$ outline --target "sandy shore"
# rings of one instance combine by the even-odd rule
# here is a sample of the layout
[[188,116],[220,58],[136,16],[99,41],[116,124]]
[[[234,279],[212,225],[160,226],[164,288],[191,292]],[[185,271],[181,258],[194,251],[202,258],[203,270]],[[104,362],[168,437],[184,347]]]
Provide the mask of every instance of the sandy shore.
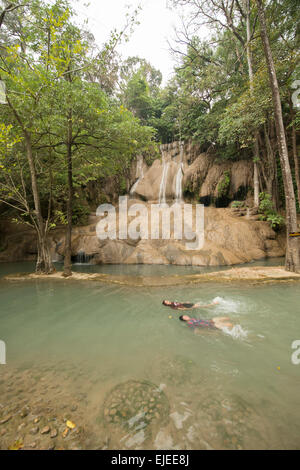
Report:
[[154,276],[121,276],[96,273],[84,273],[74,272],[72,277],[67,278],[63,277],[61,272],[56,272],[50,275],[30,274],[13,274],[3,277],[2,280],[11,281],[42,280],[58,280],[67,282],[78,281],[91,281],[105,283],[122,285],[155,287],[188,284],[196,284],[204,282],[239,282],[262,283],[292,281],[300,281],[300,274],[293,273],[285,271],[282,267],[237,267],[222,271],[200,274],[163,276],[156,277]]

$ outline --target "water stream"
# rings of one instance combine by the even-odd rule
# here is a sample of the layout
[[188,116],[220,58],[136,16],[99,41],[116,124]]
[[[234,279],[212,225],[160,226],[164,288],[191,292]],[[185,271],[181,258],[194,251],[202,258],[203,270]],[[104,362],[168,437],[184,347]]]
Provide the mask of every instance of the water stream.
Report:
[[166,202],[166,190],[168,175],[169,165],[169,161],[166,161],[165,153],[162,149],[162,166],[163,164],[162,176],[159,193],[159,200],[158,198],[159,204],[165,204]]
[[139,183],[140,183],[141,179],[143,179],[144,175],[143,166],[143,155],[139,155],[137,158],[137,179],[130,191],[130,195],[134,195],[135,192]]
[[180,156],[178,164],[178,170],[176,175],[175,190],[175,201],[180,204],[182,201],[183,192],[182,190],[183,170],[183,161],[184,143],[182,142],[180,146]]

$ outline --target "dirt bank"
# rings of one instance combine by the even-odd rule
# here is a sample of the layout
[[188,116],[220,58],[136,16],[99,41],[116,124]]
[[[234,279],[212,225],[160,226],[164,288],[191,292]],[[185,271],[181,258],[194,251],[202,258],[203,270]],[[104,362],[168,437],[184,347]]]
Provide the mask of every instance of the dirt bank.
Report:
[[260,283],[291,281],[300,281],[300,274],[293,273],[285,271],[282,267],[246,267],[242,268],[233,268],[228,270],[203,274],[180,275],[153,277],[121,276],[115,276],[107,274],[89,273],[73,273],[73,277],[67,278],[63,277],[61,271],[50,275],[28,274],[14,274],[3,277],[2,280],[11,281],[44,280],[55,280],[68,282],[77,281],[90,281],[113,284],[125,285],[139,287],[145,286],[150,287],[170,286],[188,284],[196,284],[204,282],[237,282]]

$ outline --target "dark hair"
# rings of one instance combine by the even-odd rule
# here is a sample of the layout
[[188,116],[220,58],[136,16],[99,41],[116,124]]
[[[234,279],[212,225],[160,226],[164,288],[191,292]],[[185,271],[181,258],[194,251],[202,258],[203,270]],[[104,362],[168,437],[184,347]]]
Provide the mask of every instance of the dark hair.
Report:
[[183,315],[179,317],[179,321],[180,320],[185,322],[186,321],[183,317],[185,316]]
[[165,305],[166,300],[163,300],[162,304]]

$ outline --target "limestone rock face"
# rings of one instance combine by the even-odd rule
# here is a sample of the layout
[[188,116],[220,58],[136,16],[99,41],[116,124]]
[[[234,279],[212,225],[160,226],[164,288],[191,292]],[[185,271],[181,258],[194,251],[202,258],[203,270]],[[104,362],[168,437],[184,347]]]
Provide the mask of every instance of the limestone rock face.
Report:
[[[161,146],[162,158],[158,159],[148,168],[141,156],[137,159],[137,167],[132,169],[132,181],[130,205],[144,201],[146,209],[150,212],[151,203],[164,202],[171,204],[178,199],[179,189],[183,188],[182,195],[207,205],[214,202],[217,207],[205,207],[205,242],[200,250],[188,250],[186,244],[187,240],[176,240],[171,229],[171,238],[145,239],[139,238],[135,240],[128,238],[124,240],[114,239],[99,240],[96,233],[97,224],[100,219],[95,214],[90,216],[90,224],[84,227],[74,227],[72,235],[72,257],[83,254],[95,264],[168,264],[206,266],[232,265],[268,257],[283,256],[285,252],[285,233],[276,234],[267,223],[256,219],[259,217],[246,209],[235,212],[226,207],[232,199],[238,196],[242,199],[246,199],[248,189],[253,186],[253,164],[251,160],[242,160],[234,162],[220,162],[213,154],[201,153],[199,147],[189,144],[176,143]],[[34,260],[37,252],[35,235],[31,230],[4,220],[0,227],[0,261],[13,261]],[[65,247],[65,228],[59,228],[50,233],[51,252],[53,260],[62,260]],[[225,196],[220,197],[220,183],[224,181],[224,175],[228,176]],[[117,222],[117,233],[121,228]]]
[[[189,250],[186,245],[187,239],[175,240],[173,230],[171,230],[171,239],[167,240],[160,239],[156,240],[139,238],[135,241],[129,238],[125,240],[98,240],[96,233],[96,224],[74,230],[72,238],[72,252],[73,256],[80,251],[92,258],[92,262],[96,264],[166,264],[204,266],[234,265],[268,257],[283,256],[285,252],[285,235],[277,234],[270,228],[267,222],[252,220],[246,217],[237,217],[228,209],[209,207],[204,211],[205,221],[205,237],[204,244],[201,250]],[[56,235],[57,247],[57,252],[62,254],[64,246],[64,235],[59,240]],[[150,211],[150,204],[145,203],[145,207]],[[121,227],[117,224],[117,231]],[[93,221],[98,218],[94,216]]]
[[[198,146],[191,143],[184,143],[176,142],[161,146],[161,158],[154,161],[149,169],[144,162],[142,167],[143,173],[143,177],[136,181],[134,187],[134,196],[143,200],[155,202],[159,201],[162,196],[168,201],[174,200],[176,196],[176,181],[181,167],[183,172],[182,183],[183,190],[186,194],[191,193],[194,199],[199,200],[207,205],[215,202],[218,207],[226,207],[233,198],[241,199],[245,199],[250,188],[253,188],[253,162],[250,160],[240,160],[235,162],[229,161],[219,161],[216,155],[201,152]],[[226,190],[226,198],[221,198],[219,192],[219,184],[224,180],[224,175],[229,176],[229,184]],[[138,159],[137,166],[137,172],[141,164]]]
[[[285,233],[276,234],[266,222],[252,220],[245,217],[237,217],[228,209],[209,207],[205,210],[205,241],[201,250],[188,250],[186,246],[186,240],[151,240],[133,239],[121,240],[98,240],[96,232],[96,223],[87,226],[74,229],[72,237],[72,257],[82,253],[91,258],[91,263],[100,264],[163,264],[206,266],[232,265],[268,257],[284,256],[285,250]],[[22,232],[8,236],[5,240],[6,249],[0,253],[0,261],[14,261],[33,260],[36,255],[36,249],[35,234],[27,229],[26,234]],[[50,238],[53,259],[63,255],[65,239],[64,230],[58,229],[52,232]],[[96,216],[92,217],[93,222],[100,220]],[[147,209],[151,206],[146,204]]]

